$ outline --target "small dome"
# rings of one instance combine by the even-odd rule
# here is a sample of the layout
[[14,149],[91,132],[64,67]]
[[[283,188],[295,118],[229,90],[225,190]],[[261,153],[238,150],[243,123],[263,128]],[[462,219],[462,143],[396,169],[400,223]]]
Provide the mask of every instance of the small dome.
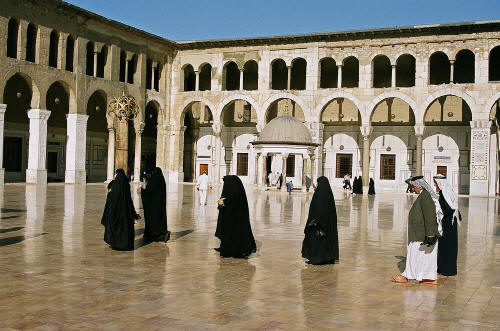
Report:
[[312,138],[310,133],[306,126],[303,123],[289,115],[283,115],[273,119],[265,126],[256,142],[257,143],[274,143],[297,144],[304,145],[313,144]]

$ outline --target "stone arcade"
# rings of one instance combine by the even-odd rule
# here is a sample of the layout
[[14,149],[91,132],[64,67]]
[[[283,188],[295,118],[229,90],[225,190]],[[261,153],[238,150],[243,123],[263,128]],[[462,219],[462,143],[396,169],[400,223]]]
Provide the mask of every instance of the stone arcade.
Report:
[[[111,179],[115,165],[115,149],[125,151],[123,161],[138,181],[145,168],[156,165],[162,168],[171,183],[194,180],[205,169],[216,183],[227,173],[238,174],[245,182],[258,185],[274,163],[286,160],[287,150],[282,149],[267,168],[266,153],[258,139],[266,124],[285,113],[303,123],[310,133],[311,144],[295,156],[295,180],[300,188],[304,165],[311,161],[312,176],[326,175],[334,185],[340,186],[344,174],[363,175],[364,185],[373,177],[378,191],[404,191],[403,179],[413,174],[423,174],[428,180],[437,173],[446,174],[458,192],[478,196],[492,196],[498,193],[498,128],[500,89],[500,21],[425,26],[289,36],[186,42],[176,43],[100,16],[63,2],[42,0],[36,1],[3,1],[0,22],[0,141],[0,181],[37,183],[49,181],[63,181],[67,183],[102,182]],[[123,93],[137,100],[139,112],[128,128],[127,142],[117,140],[115,120],[106,114],[107,104]]]

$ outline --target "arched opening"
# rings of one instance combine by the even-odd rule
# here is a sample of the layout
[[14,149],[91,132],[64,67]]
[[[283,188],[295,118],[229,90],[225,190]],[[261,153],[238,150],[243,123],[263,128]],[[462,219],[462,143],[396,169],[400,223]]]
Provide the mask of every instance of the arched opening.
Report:
[[159,91],[159,86],[161,70],[161,65],[159,62],[153,69],[154,74],[155,74],[154,78],[153,85],[154,90]]
[[50,35],[49,50],[49,66],[56,68],[57,68],[58,62],[58,56],[59,38],[59,34],[57,31],[53,30]]
[[253,60],[249,60],[244,64],[243,79],[243,89],[246,90],[257,90],[258,88],[258,66],[257,62]]
[[17,51],[19,28],[19,22],[16,18],[12,18],[9,20],[8,27],[7,49],[7,57],[13,58],[17,58]]
[[429,60],[429,82],[431,85],[448,84],[450,83],[450,62],[447,55],[440,51],[439,51],[432,54]]
[[47,108],[51,113],[47,123],[47,180],[50,182],[59,182],[64,181],[65,169],[65,159],[67,127],[66,115],[69,113],[69,93],[67,88],[60,82],[54,82],[49,88],[46,95],[46,104]]
[[107,95],[102,91],[95,91],[90,97],[87,103],[87,113],[88,117],[87,126],[86,160],[87,182],[105,182],[107,175],[107,155],[108,141],[106,112],[107,108]]
[[463,49],[457,53],[454,65],[454,73],[453,75],[454,79],[454,83],[474,83],[475,69],[475,56],[473,52],[467,49]]
[[292,61],[291,73],[291,77],[290,88],[293,90],[305,90],[306,88],[306,71],[307,63],[305,59],[301,58],[297,58]]
[[120,63],[119,76],[119,80],[122,82],[126,82],[126,72],[127,58],[126,53],[125,51],[121,51],[120,54]]
[[221,116],[221,121],[224,128],[229,127],[254,127],[257,123],[257,115],[256,111],[251,104],[244,100],[236,100],[232,101],[224,107]]
[[183,71],[183,91],[195,91],[196,78],[195,75],[192,65],[188,64],[184,66]]
[[320,88],[333,88],[337,87],[338,75],[338,69],[335,60],[332,58],[328,57],[320,60]]
[[288,71],[285,61],[281,59],[275,59],[271,64],[271,90],[283,90],[287,89]]
[[107,46],[103,46],[101,50],[97,55],[97,65],[96,76],[102,78],[104,78],[104,73],[107,60],[107,56],[108,50]]
[[152,75],[153,71],[152,62],[149,58],[146,61],[146,89],[152,89]]
[[143,129],[141,144],[142,142],[141,151],[141,173],[150,173],[155,168],[156,164],[157,133],[158,120],[159,112],[159,106],[155,101],[151,101],[146,105],[144,123],[145,123],[144,130]]
[[127,75],[128,73],[127,79],[127,83],[132,84],[134,84],[134,78],[136,73],[137,67],[138,57],[135,53],[129,61],[127,61],[128,70]]
[[351,100],[343,98],[337,98],[330,101],[323,109],[321,113],[321,122],[326,126],[357,126],[361,125],[361,116],[359,110],[355,104]]
[[211,91],[212,67],[211,65],[207,63],[208,64],[203,65],[200,70],[199,73],[199,90],[202,91]]
[[3,97],[3,101],[7,106],[5,115],[3,165],[5,172],[5,181],[10,182],[24,181],[27,164],[27,155],[29,135],[29,120],[26,112],[31,108],[32,92],[31,81],[27,78],[20,74],[16,74],[7,80],[4,90]]
[[489,81],[500,81],[500,46],[496,46],[490,51],[489,58]]
[[372,126],[415,126],[415,119],[413,110],[409,104],[405,101],[401,99],[397,98],[386,98],[376,105],[371,115],[370,121]]
[[86,46],[86,75],[93,76],[94,74],[94,43],[90,41],[89,41]]
[[384,55],[378,55],[372,60],[373,88],[382,88],[391,87],[392,68],[390,61],[388,57]]
[[277,117],[284,115],[289,115],[301,121],[301,122],[305,122],[305,119],[303,111],[299,104],[292,100],[287,98],[282,98],[284,99],[279,99],[275,101],[270,105],[266,111],[266,123]]
[[412,55],[408,54],[404,54],[399,57],[396,62],[396,87],[411,87],[415,86],[416,61]]
[[37,27],[32,23],[30,23],[27,28],[26,47],[26,61],[31,62],[35,62],[36,60],[37,37],[38,31]]
[[239,90],[240,86],[240,71],[236,63],[231,61],[225,64],[223,70],[223,90],[231,91],[232,90]]
[[197,161],[196,143],[201,135],[213,132],[212,131],[213,117],[211,109],[201,102],[194,102],[185,107],[183,118],[183,123],[185,127],[184,136],[184,140],[182,166],[185,182],[191,182],[195,180],[196,176],[195,174]]
[[74,64],[74,48],[75,42],[74,38],[70,35],[67,37],[66,44],[66,65],[65,67],[67,71],[73,72]]
[[351,56],[343,60],[342,79],[342,87],[349,88],[354,88],[359,86],[359,63],[358,59],[353,56]]
[[451,95],[444,95],[433,101],[428,107],[424,115],[424,121],[426,128],[425,133],[427,137],[435,136],[426,142],[423,147],[424,153],[423,170],[433,174],[440,173],[446,175],[451,184],[462,194],[468,194],[469,190],[470,169],[470,122],[472,119],[471,109],[465,100],[457,96]]

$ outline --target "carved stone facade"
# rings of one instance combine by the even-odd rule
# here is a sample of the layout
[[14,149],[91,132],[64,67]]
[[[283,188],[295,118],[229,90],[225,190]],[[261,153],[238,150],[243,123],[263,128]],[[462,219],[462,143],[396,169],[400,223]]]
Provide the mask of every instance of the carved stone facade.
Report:
[[[340,185],[344,172],[363,177],[365,185],[373,177],[378,191],[403,191],[403,177],[419,173],[429,179],[438,172],[445,173],[458,192],[484,196],[497,194],[498,171],[497,148],[489,123],[499,115],[491,111],[500,98],[500,22],[496,21],[292,36],[187,42],[176,43],[101,17],[66,3],[42,0],[35,2],[8,2],[3,5],[0,20],[0,108],[5,108],[4,150],[9,150],[9,156],[3,155],[6,181],[42,182],[47,169],[49,180],[72,182],[110,180],[114,169],[113,159],[116,135],[113,120],[106,117],[105,109],[110,100],[124,92],[138,100],[140,112],[131,128],[144,125],[144,130],[130,130],[127,164],[135,178],[152,166],[160,166],[171,182],[195,179],[205,167],[215,183],[226,173],[237,173],[247,183],[261,183],[256,166],[270,168],[265,158],[254,151],[251,143],[271,119],[286,113],[304,122],[316,142],[321,144],[314,153],[314,177],[325,174],[334,185]],[[29,109],[51,111],[45,134],[30,131],[37,129],[25,113]],[[47,147],[43,162],[30,162],[33,144]],[[65,114],[87,115],[88,120],[85,134],[75,127],[74,118]],[[85,161],[73,156],[84,154]],[[306,165],[297,163],[297,169]]]

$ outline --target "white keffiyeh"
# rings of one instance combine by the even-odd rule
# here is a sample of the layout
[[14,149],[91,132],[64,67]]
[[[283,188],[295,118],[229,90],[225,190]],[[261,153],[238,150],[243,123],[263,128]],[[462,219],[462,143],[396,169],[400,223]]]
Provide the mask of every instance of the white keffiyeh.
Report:
[[458,208],[458,198],[446,177],[442,175],[437,175],[433,177],[435,182],[441,191],[444,198],[448,204],[454,211],[452,221],[452,225],[456,219],[459,225],[461,224],[460,219]]
[[436,222],[437,220],[439,234],[442,235],[443,232],[442,227],[442,222],[441,222],[444,215],[442,211],[439,203],[439,199],[437,195],[430,185],[426,181],[423,177],[424,176],[417,176],[411,178],[407,180],[411,185],[426,191],[430,194],[434,202],[436,209]]

